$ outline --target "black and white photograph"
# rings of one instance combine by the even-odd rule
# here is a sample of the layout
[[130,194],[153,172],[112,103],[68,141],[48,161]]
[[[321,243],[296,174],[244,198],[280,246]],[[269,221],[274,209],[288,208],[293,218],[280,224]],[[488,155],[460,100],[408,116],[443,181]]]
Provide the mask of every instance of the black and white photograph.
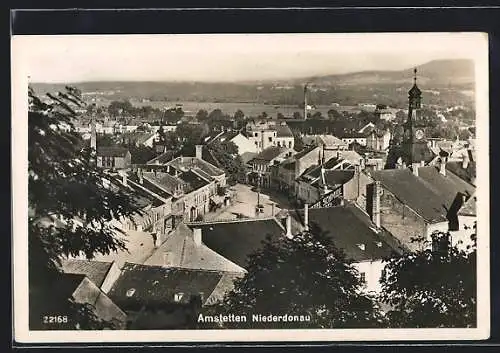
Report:
[[484,339],[489,337],[489,245],[488,36],[483,33],[414,33],[284,34],[21,35],[12,37],[13,137],[13,243],[15,336],[19,342],[278,341]]

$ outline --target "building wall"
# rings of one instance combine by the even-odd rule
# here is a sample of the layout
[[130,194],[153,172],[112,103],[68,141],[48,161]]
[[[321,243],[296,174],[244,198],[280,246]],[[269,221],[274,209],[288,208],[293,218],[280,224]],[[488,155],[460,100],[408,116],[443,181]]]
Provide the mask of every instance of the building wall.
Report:
[[353,177],[353,178],[343,185],[343,195],[344,199],[352,201],[354,201],[358,199],[359,186],[360,180],[360,174],[362,173],[356,172],[355,173]]
[[252,141],[246,137],[241,134],[237,134],[233,139],[230,140],[238,147],[238,154],[241,155],[246,152],[257,153],[258,149],[255,143],[255,141]]
[[294,148],[294,138],[292,137],[276,137],[275,140],[275,145],[277,146],[286,147],[292,149]]
[[364,261],[353,263],[353,267],[354,267],[358,270],[360,274],[364,272],[365,278],[365,284],[363,288],[363,292],[368,293],[380,293],[382,288],[380,282],[379,283],[385,264],[380,260],[375,260],[373,261]]
[[[427,224],[423,219],[407,206],[400,201],[390,192],[382,187],[382,194],[380,197],[380,218],[381,226],[386,229],[405,246],[412,250],[422,249],[422,244],[412,242],[412,238],[421,237],[427,234]],[[371,211],[367,213],[371,214]]]
[[310,204],[314,203],[318,201],[321,195],[321,194],[320,190],[312,186],[308,183],[301,181],[300,181],[296,183],[297,187],[296,190],[297,198],[301,200],[305,203],[309,203]]

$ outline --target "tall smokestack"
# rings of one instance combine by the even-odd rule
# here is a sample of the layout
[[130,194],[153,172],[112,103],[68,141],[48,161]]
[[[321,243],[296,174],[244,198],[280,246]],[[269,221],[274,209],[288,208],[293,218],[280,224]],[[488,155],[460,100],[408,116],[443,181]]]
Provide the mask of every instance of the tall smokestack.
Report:
[[308,119],[307,118],[307,86],[309,85],[305,84],[304,89],[304,120]]
[[91,148],[94,150],[96,150],[97,146],[97,142],[96,129],[95,119],[93,118],[92,117],[91,124]]
[[309,206],[308,203],[305,203],[304,208],[304,222],[305,230],[308,231],[309,229],[309,215],[308,210]]
[[373,185],[372,204],[372,220],[378,229],[379,229],[381,220],[380,219],[380,191],[381,185],[380,181],[375,181]]
[[202,159],[202,153],[203,145],[197,145],[195,146],[196,150],[195,157],[199,159]]
[[286,220],[286,237],[290,239],[292,238],[291,223],[291,217],[288,213]]

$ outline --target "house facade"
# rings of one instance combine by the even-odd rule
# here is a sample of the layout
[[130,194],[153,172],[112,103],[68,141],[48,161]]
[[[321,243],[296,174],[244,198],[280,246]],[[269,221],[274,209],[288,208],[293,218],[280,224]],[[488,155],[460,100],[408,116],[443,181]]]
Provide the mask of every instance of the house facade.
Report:
[[98,147],[97,150],[97,167],[105,169],[124,169],[130,167],[131,163],[131,155],[128,149],[120,147]]

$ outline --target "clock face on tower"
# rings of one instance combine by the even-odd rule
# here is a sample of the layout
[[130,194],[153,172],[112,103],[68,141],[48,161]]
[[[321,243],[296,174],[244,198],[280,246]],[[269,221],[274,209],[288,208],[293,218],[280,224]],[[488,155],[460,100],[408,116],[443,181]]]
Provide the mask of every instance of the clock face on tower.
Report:
[[415,137],[417,140],[421,140],[424,136],[424,133],[422,129],[417,129],[415,132]]

